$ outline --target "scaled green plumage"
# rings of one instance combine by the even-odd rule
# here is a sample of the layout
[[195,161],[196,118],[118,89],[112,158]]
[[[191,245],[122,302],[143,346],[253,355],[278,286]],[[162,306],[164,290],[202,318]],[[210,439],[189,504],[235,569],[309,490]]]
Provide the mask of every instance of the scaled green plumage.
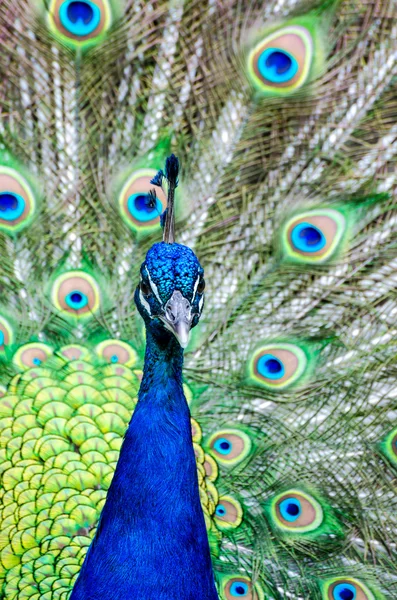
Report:
[[[19,590],[34,583],[34,590],[41,598],[51,589],[48,577],[54,577],[57,582],[57,597],[63,598],[71,588],[96,529],[102,506],[115,469],[123,437],[135,406],[140,374],[139,363],[128,366],[131,358],[114,362],[111,358],[99,357],[76,346],[61,347],[57,353],[36,367],[25,366],[19,357],[17,364],[24,372],[11,380],[9,390],[0,401],[1,427],[2,523],[0,560],[6,598],[21,598]],[[241,519],[235,522],[226,515],[219,521],[214,515],[219,498],[216,486],[217,466],[202,448],[202,434],[199,424],[193,420],[192,425],[196,451],[201,500],[213,549],[217,554],[222,530],[239,527]],[[118,347],[137,355],[132,347],[124,343]],[[40,349],[38,343],[20,347],[27,352],[30,346]],[[81,351],[84,356],[77,358],[66,358]],[[109,340],[114,353],[118,340]],[[213,467],[212,474],[207,474],[209,461]]]

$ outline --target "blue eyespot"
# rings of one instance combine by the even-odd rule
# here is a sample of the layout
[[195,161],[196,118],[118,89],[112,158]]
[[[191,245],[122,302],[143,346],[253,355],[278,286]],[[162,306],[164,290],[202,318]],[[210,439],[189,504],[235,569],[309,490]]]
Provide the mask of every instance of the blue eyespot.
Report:
[[285,373],[285,369],[283,364],[280,359],[271,354],[265,354],[258,360],[257,367],[259,374],[266,378],[275,380],[279,379],[283,377]]
[[290,81],[295,76],[298,71],[299,67],[297,60],[289,53],[287,51],[275,48],[268,48],[259,56],[258,63],[258,68],[259,72],[263,78],[273,83],[284,83]]
[[88,299],[86,295],[79,291],[72,291],[66,296],[65,301],[66,303],[71,309],[76,310],[82,309],[86,307],[88,303]]
[[289,522],[293,522],[297,520],[301,514],[302,510],[300,501],[296,498],[285,498],[280,504],[279,508],[281,515],[283,519]]
[[215,441],[215,442],[213,446],[214,450],[215,450],[221,454],[226,455],[230,454],[231,450],[232,452],[232,447],[233,447],[231,442],[225,438],[220,438]]
[[248,584],[242,581],[234,581],[230,587],[230,594],[233,596],[238,597],[242,597],[247,596],[249,591],[249,587]]
[[132,217],[141,222],[145,222],[150,221],[158,215],[159,217],[163,210],[163,209],[160,199],[156,198],[155,204],[151,199],[148,194],[142,193],[137,193],[131,195],[128,199],[127,204],[128,210],[132,216]]
[[98,6],[97,6],[89,0],[82,0],[78,1],[74,0],[66,0],[60,8],[59,13],[61,24],[66,29],[72,34],[78,36],[87,36],[94,32],[97,27],[99,26],[101,18],[101,12]]
[[117,355],[112,355],[111,358],[111,362],[113,363],[117,363],[119,359]]
[[11,192],[2,192],[0,195],[0,218],[7,221],[11,221],[19,219],[23,213],[25,209],[25,202],[23,198],[19,195]]
[[5,337],[3,332],[0,329],[0,346],[3,346],[5,341]]
[[226,509],[223,504],[218,504],[215,511],[215,514],[220,517],[224,517],[227,513]]
[[32,359],[32,363],[37,366],[41,365],[42,361],[38,358],[36,357]]
[[321,230],[316,227],[312,224],[301,222],[292,229],[291,236],[291,240],[294,247],[298,250],[305,252],[316,252],[322,249],[326,244],[326,239]]
[[355,600],[357,593],[355,586],[347,583],[342,583],[335,586],[333,590],[333,596],[334,600]]

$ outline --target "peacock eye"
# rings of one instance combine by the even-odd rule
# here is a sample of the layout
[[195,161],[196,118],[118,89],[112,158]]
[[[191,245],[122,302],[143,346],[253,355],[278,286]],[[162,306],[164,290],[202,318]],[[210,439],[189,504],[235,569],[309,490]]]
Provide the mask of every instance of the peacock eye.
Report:
[[214,518],[217,526],[220,530],[235,528],[241,524],[243,513],[240,503],[230,496],[221,496],[216,506]]
[[130,367],[136,364],[138,356],[135,350],[128,344],[116,339],[110,339],[99,343],[96,347],[96,353],[105,361],[112,364],[124,365]]
[[160,215],[165,210],[167,203],[166,195],[163,189],[159,187],[156,188],[156,198],[150,197],[150,191],[154,189],[151,181],[157,172],[155,169],[140,169],[133,172],[127,180],[118,197],[119,210],[123,220],[139,237],[157,230],[160,226]]
[[284,228],[283,235],[283,243],[286,254],[291,258],[302,263],[320,263],[329,260],[341,245],[346,228],[345,218],[340,212],[333,209],[321,209],[319,208],[297,215],[288,221]]
[[222,586],[223,597],[227,600],[235,600],[238,598],[243,598],[246,600],[260,600],[264,598],[264,593],[262,588],[257,581],[254,585],[249,578],[241,575],[235,575],[237,576],[226,577]]
[[71,316],[77,319],[86,319],[91,317],[95,312],[99,310],[101,300],[99,286],[93,277],[89,274],[82,271],[71,271],[63,274],[57,277],[53,284],[51,295],[54,306],[66,317]]
[[32,220],[37,209],[37,201],[31,188],[28,183],[17,170],[4,166],[0,166],[0,230],[8,234],[15,234],[28,225]]
[[221,463],[226,466],[234,466],[243,460],[249,455],[252,445],[250,437],[246,433],[241,430],[233,429],[226,429],[215,432],[208,441],[208,445],[211,452],[219,463]]
[[342,583],[334,587],[333,593],[333,597],[338,600],[354,600],[357,594],[356,590],[354,586],[348,583]]
[[257,348],[252,357],[250,363],[251,375],[254,383],[263,387],[274,390],[281,389],[293,384],[305,373],[307,362],[307,358],[303,350],[294,344],[273,343]]
[[321,524],[323,520],[323,511],[321,505],[310,495],[298,490],[291,490],[276,497],[273,501],[272,517],[276,526],[285,531],[307,532],[317,529]]
[[284,94],[294,91],[303,85],[308,79],[312,64],[313,52],[313,39],[307,28],[297,25],[290,25],[282,28],[265,37],[251,50],[248,61],[248,68],[252,82],[263,93]]
[[2,352],[6,346],[12,343],[14,335],[13,329],[11,325],[4,317],[0,316],[0,352]]
[[324,600],[374,600],[375,596],[369,588],[363,582],[352,577],[337,577],[326,582],[323,596]]
[[95,41],[97,39],[109,29],[112,19],[112,9],[109,0],[52,0],[49,7],[48,18],[49,26],[54,33],[62,36],[62,39],[67,41],[74,46],[82,43]]
[[200,294],[202,294],[204,292],[206,284],[205,281],[206,280],[202,277],[200,280],[197,288],[197,292]]
[[151,289],[149,285],[142,280],[140,283],[140,289],[143,294],[143,295],[147,297],[151,295]]
[[52,349],[44,343],[30,343],[20,347],[14,355],[13,362],[17,367],[23,370],[41,366],[52,354]]

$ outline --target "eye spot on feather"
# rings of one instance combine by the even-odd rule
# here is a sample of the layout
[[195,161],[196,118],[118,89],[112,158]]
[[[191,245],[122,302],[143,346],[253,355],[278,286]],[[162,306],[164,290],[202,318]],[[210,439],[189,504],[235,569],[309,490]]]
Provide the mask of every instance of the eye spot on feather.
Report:
[[77,45],[84,43],[95,41],[99,36],[107,31],[110,26],[112,18],[112,12],[109,0],[53,0],[50,5],[48,15],[48,22],[51,30],[55,33],[60,35],[64,40]]
[[225,438],[219,438],[214,444],[213,448],[219,453],[223,455],[228,455],[232,452],[233,446],[232,442],[228,440]]
[[82,271],[72,271],[59,276],[55,281],[52,287],[51,298],[54,305],[61,313],[80,319],[86,319],[92,317],[93,314],[99,310],[100,304],[100,291],[98,285],[92,276]]
[[257,582],[254,586],[248,577],[240,576],[233,576],[235,577],[225,578],[222,588],[224,598],[228,600],[234,600],[237,598],[243,598],[246,600],[264,600],[263,590]]
[[354,600],[357,596],[356,588],[352,585],[347,583],[343,583],[336,585],[333,591],[333,598],[336,600]]
[[126,224],[135,232],[141,234],[150,233],[159,229],[160,225],[160,216],[165,209],[167,204],[167,198],[162,188],[156,186],[156,199],[154,200],[150,197],[149,192],[155,187],[150,182],[156,173],[156,169],[141,169],[132,174],[124,186],[120,194],[118,203],[121,216]]
[[137,363],[138,357],[136,351],[128,344],[116,339],[109,339],[111,340],[106,340],[100,343],[96,346],[96,352],[100,358],[111,364],[121,364],[129,367],[133,366]]
[[52,349],[45,344],[39,343],[31,343],[20,347],[13,356],[13,363],[19,368],[24,370],[36,367],[42,365],[52,354]]
[[283,389],[297,382],[304,373],[307,365],[307,359],[303,350],[297,346],[292,344],[274,343],[257,348],[253,354],[249,362],[249,372],[253,382],[269,389]]
[[248,583],[241,581],[236,581],[231,584],[231,585],[229,589],[230,593],[231,596],[238,597],[247,597],[250,590]]
[[10,323],[4,317],[0,316],[0,352],[4,351],[6,346],[8,346],[13,343],[14,338],[14,334],[13,329]]
[[285,368],[282,360],[278,358],[272,354],[266,354],[259,359],[257,367],[258,371],[265,377],[269,379],[273,379],[277,380],[282,379],[285,373]]
[[206,476],[210,481],[214,481],[217,479],[218,475],[218,467],[216,462],[212,457],[207,454],[205,454],[204,468]]
[[242,523],[243,511],[239,502],[230,496],[221,496],[215,510],[215,523],[219,529],[229,529],[238,527]]
[[346,224],[344,216],[338,211],[331,209],[316,209],[318,210],[309,211],[293,218],[288,221],[283,230],[283,244],[287,255],[297,261],[305,263],[321,263],[326,261],[332,257],[339,247],[346,229]]
[[346,577],[337,577],[325,583],[324,592],[323,596],[325,600],[376,600],[374,595],[363,582],[354,578]]
[[0,230],[6,233],[11,234],[16,233],[29,225],[35,213],[37,206],[37,202],[31,188],[25,179],[14,169],[2,166],[0,166]]
[[209,449],[218,462],[226,466],[228,465],[232,466],[237,464],[243,460],[249,455],[252,445],[250,437],[243,431],[231,429],[225,429],[217,432],[212,435],[208,442]]
[[301,504],[298,498],[287,498],[281,502],[278,508],[281,515],[283,519],[290,522],[294,522],[298,520],[302,512]]
[[313,43],[312,36],[306,28],[298,25],[291,25],[277,30],[258,42],[248,55],[248,71],[252,82],[259,91],[265,94],[275,93],[279,95],[291,93],[305,84],[309,76],[313,55]]
[[298,490],[291,490],[275,497],[272,502],[272,515],[276,526],[281,529],[289,531],[293,530],[302,533],[312,531],[316,529],[322,524],[324,516],[321,504],[311,496]]
[[325,237],[320,229],[313,224],[302,222],[295,226],[294,226],[290,234],[292,245],[298,250],[313,253],[322,250],[326,243]]
[[88,297],[80,291],[76,290],[69,293],[65,298],[67,305],[71,308],[75,310],[79,310],[85,308],[88,304]]

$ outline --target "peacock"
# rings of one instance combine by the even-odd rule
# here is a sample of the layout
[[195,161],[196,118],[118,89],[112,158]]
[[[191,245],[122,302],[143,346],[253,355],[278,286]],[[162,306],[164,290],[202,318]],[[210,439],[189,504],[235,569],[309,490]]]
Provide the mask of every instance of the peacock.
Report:
[[396,369],[397,259],[396,152],[397,3],[393,0],[3,0],[0,4],[0,249],[0,599],[11,600],[385,600],[397,598],[397,454]]

